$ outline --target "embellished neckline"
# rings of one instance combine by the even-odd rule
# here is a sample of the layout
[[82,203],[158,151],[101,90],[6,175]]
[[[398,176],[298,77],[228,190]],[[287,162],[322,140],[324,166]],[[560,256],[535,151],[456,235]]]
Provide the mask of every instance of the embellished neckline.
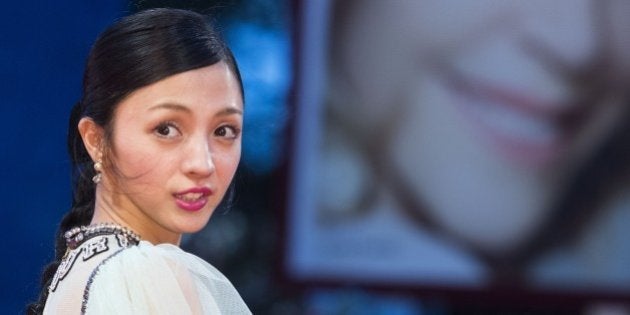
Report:
[[141,237],[136,233],[130,229],[114,223],[99,223],[86,226],[75,227],[67,231],[64,235],[68,249],[75,249],[90,238],[101,235],[118,235],[122,236],[131,244],[135,245],[139,244]]

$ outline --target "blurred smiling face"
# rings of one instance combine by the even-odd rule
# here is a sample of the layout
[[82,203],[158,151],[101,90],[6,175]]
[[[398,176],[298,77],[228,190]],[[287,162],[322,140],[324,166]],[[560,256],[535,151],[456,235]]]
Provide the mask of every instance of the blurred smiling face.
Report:
[[104,199],[130,227],[146,238],[177,240],[180,234],[195,232],[204,227],[214,210],[220,202],[233,178],[240,159],[243,104],[237,79],[225,63],[220,62],[213,65],[177,74],[135,91],[118,105],[114,116],[112,146],[108,157],[114,166],[115,171],[108,171],[104,177],[102,192],[110,197]]
[[[569,0],[565,1],[446,1],[426,0],[389,2],[368,1],[352,7],[353,11],[340,33],[338,41],[342,54],[337,64],[358,94],[362,96],[361,105],[374,107],[370,112],[380,117],[400,100],[419,106],[454,107],[453,113],[445,109],[438,110],[441,115],[460,115],[463,120],[462,131],[474,133],[476,142],[489,148],[514,164],[530,168],[543,169],[557,162],[565,162],[569,155],[583,156],[597,144],[619,116],[619,106],[603,106],[622,102],[617,79],[628,76],[629,49],[623,38],[630,28],[622,12],[630,13],[630,4],[618,1]],[[418,95],[408,96],[410,91],[417,91]]]
[[628,75],[629,48],[624,38],[630,29],[626,16],[630,13],[630,3],[626,1],[503,1],[499,0],[461,1],[426,0],[422,1],[376,1],[363,2],[355,6],[336,34],[335,65],[357,98],[360,109],[347,107],[353,114],[345,116],[372,127],[385,117],[395,119],[393,137],[384,144],[392,170],[402,177],[415,195],[422,199],[429,213],[440,225],[471,244],[490,252],[506,251],[529,238],[549,215],[548,209],[565,184],[620,122],[627,97],[622,88]]

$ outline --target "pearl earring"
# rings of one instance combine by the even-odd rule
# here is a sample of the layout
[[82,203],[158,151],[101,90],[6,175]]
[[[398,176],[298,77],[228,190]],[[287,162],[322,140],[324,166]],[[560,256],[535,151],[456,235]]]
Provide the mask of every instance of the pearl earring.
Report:
[[96,184],[100,183],[102,176],[102,162],[100,161],[98,161],[94,163],[94,166],[93,166],[96,173],[94,177],[93,176],[92,181]]

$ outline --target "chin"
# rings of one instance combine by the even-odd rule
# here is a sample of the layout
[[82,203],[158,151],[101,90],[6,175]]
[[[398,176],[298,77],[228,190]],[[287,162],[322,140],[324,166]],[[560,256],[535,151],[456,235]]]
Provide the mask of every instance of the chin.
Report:
[[190,234],[198,232],[204,228],[207,224],[209,220],[209,216],[206,218],[199,218],[195,220],[187,220],[186,222],[182,222],[178,227],[182,234]]

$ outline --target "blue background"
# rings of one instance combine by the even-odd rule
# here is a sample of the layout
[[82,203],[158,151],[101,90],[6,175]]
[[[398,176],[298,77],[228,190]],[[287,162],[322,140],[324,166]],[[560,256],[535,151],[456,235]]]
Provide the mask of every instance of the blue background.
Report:
[[44,265],[52,258],[53,238],[57,224],[70,203],[69,161],[66,152],[67,121],[71,107],[79,99],[83,67],[90,46],[100,31],[113,20],[127,11],[127,1],[75,1],[8,2],[3,4],[0,22],[0,59],[3,82],[0,86],[2,127],[0,138],[3,148],[0,152],[0,172],[2,179],[0,198],[5,219],[4,241],[0,266],[2,281],[2,291],[0,295],[0,314],[20,314],[28,300],[35,298],[38,291],[40,273]]

